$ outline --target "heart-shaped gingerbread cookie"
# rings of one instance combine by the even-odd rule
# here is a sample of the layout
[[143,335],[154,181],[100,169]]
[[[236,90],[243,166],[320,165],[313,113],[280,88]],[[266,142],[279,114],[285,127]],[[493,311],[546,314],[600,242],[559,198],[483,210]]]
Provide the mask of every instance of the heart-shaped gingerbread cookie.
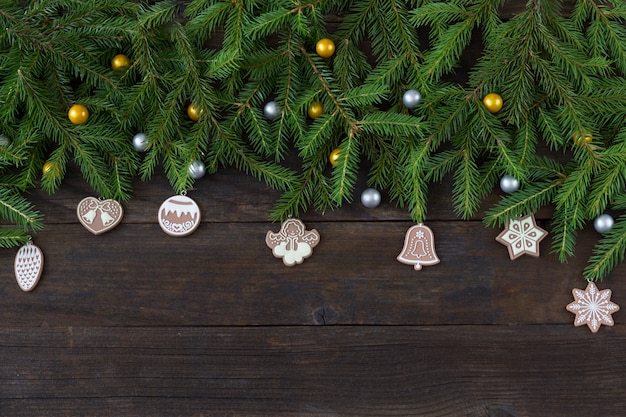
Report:
[[110,199],[101,200],[93,197],[87,197],[80,202],[77,207],[77,217],[82,225],[93,234],[98,235],[108,231],[114,228],[121,222],[123,215],[123,209],[120,203],[114,200]]

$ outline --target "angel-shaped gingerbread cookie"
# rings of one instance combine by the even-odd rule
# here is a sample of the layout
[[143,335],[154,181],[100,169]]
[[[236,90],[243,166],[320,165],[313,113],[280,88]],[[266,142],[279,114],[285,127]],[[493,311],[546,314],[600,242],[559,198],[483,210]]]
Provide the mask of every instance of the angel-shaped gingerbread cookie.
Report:
[[320,242],[320,236],[316,229],[307,231],[302,221],[298,219],[290,218],[283,223],[279,232],[275,233],[271,231],[267,232],[265,241],[268,247],[272,249],[273,255],[278,258],[282,258],[283,262],[286,266],[292,266],[296,264],[301,264],[304,260],[312,255],[313,249]]

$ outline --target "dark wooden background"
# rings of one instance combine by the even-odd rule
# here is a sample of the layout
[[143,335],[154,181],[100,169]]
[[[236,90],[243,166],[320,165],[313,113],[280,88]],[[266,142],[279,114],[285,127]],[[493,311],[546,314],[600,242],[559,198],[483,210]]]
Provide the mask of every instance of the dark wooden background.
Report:
[[[616,327],[604,327],[596,334],[573,326],[573,315],[564,309],[572,299],[571,288],[585,288],[582,272],[598,236],[590,224],[579,234],[576,257],[562,265],[550,252],[550,236],[541,243],[541,257],[509,260],[506,248],[495,241],[500,229],[487,228],[479,219],[459,221],[452,211],[449,182],[430,190],[428,225],[434,230],[440,264],[417,271],[396,261],[411,222],[407,212],[385,201],[376,209],[365,209],[357,199],[365,184],[361,178],[354,203],[324,214],[309,212],[301,217],[308,227],[319,230],[322,240],[305,263],[288,269],[263,243],[266,232],[280,228],[266,219],[278,193],[235,170],[227,169],[201,179],[189,194],[201,207],[204,222],[192,236],[176,239],[163,233],[156,222],[159,205],[173,193],[162,174],[147,183],[136,182],[134,199],[125,205],[125,216],[118,228],[99,236],[92,235],[76,220],[76,206],[82,198],[94,195],[75,169],[55,196],[36,189],[29,195],[45,215],[47,227],[33,239],[45,254],[45,274],[32,294],[20,291],[12,274],[16,249],[0,249],[0,416],[493,416],[626,416],[626,329],[622,311],[615,314]],[[622,264],[598,287],[613,289],[613,301],[626,307],[626,267]],[[550,231],[550,208],[537,214],[540,225]],[[496,192],[485,201],[486,208],[500,197]]]

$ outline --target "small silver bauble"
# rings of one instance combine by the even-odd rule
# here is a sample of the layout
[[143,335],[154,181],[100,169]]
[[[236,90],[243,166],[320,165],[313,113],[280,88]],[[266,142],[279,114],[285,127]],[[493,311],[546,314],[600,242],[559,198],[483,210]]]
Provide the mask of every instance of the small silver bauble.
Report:
[[194,160],[190,165],[188,171],[190,176],[195,179],[199,179],[203,177],[206,173],[205,166],[203,162],[198,160]]
[[7,147],[11,145],[11,141],[7,136],[1,135],[0,135],[0,146],[5,147]]
[[132,140],[133,146],[136,150],[140,152],[144,152],[148,149],[149,141],[145,133],[137,133],[133,138]]
[[512,176],[510,175],[506,175],[501,178],[500,183],[500,187],[502,191],[508,193],[512,193],[518,190],[520,186],[520,184],[518,180]]
[[421,95],[417,90],[411,89],[412,90],[407,90],[403,95],[402,99],[404,106],[410,109],[412,109],[418,105],[421,99]]
[[362,192],[361,197],[361,201],[364,206],[368,208],[375,208],[380,204],[381,200],[381,195],[379,191],[373,188],[367,188]]
[[281,111],[280,107],[278,105],[275,101],[271,101],[267,103],[266,103],[263,111],[266,118],[271,121],[275,120],[280,117]]
[[603,233],[607,232],[612,229],[614,225],[614,221],[613,217],[608,214],[603,214],[599,216],[594,220],[594,226],[595,230],[599,233]]

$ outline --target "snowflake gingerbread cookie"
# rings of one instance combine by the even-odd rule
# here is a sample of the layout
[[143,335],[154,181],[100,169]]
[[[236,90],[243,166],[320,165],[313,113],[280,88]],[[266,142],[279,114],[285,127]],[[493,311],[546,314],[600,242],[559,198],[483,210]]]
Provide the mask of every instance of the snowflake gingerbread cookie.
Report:
[[610,300],[612,292],[608,289],[600,291],[594,283],[590,281],[584,291],[576,288],[572,290],[574,301],[565,307],[570,312],[576,314],[574,321],[575,327],[587,325],[593,333],[597,333],[601,325],[612,326],[615,324],[611,315],[621,308]]
[[266,244],[271,249],[274,256],[278,258],[282,258],[283,262],[286,266],[293,266],[296,264],[301,264],[304,260],[312,255],[313,249],[320,242],[320,236],[316,229],[307,231],[304,224],[301,220],[292,218],[285,221],[281,226],[280,232],[275,233],[269,230],[266,235]]
[[508,222],[506,228],[495,239],[500,243],[507,246],[511,261],[525,254],[537,257],[539,256],[539,243],[549,234],[537,225],[533,214],[516,219],[513,219]]

